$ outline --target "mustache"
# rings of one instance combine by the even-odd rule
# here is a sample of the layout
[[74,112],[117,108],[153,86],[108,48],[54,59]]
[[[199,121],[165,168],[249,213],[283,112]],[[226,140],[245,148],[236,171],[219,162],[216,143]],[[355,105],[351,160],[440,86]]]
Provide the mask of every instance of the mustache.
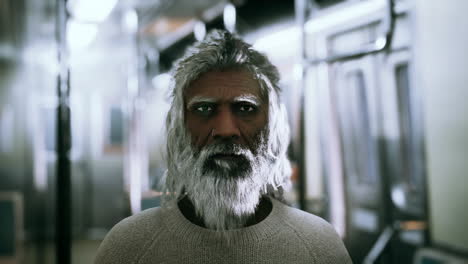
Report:
[[[230,178],[240,178],[247,177],[250,173],[255,162],[254,156],[248,147],[245,147],[235,142],[223,140],[217,141],[203,148],[195,159],[199,160],[203,175],[213,175],[209,172],[217,172],[219,176],[223,175]],[[228,161],[224,159],[228,157]],[[219,160],[220,158],[224,160]]]
[[206,158],[209,158],[218,155],[227,155],[246,156],[250,156],[253,154],[251,150],[247,147],[245,147],[239,144],[229,140],[219,140],[205,147],[196,153],[197,156],[202,156]]

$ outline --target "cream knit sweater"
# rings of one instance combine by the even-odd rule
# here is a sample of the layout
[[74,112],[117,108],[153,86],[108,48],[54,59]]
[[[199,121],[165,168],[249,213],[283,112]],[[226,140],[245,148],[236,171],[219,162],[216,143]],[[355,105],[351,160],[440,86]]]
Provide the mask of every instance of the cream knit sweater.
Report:
[[155,208],[146,210],[139,214],[130,217],[117,224],[106,237],[99,248],[94,264],[116,264],[192,263],[196,264],[225,263],[351,263],[350,258],[341,240],[331,226],[319,217],[285,205],[274,199],[270,199],[273,206],[269,215],[261,222],[248,227],[224,232],[229,238],[230,243],[217,232],[193,224],[183,216],[177,206],[173,208]]

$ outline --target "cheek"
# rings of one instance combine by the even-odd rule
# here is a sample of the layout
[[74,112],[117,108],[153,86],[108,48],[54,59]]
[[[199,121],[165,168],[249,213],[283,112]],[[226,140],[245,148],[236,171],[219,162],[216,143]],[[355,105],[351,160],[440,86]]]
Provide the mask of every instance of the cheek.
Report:
[[186,116],[185,125],[191,139],[192,144],[196,146],[201,146],[203,139],[206,138],[209,132],[209,126],[207,126],[206,122],[203,122],[189,113]]
[[268,120],[268,116],[266,112],[264,112],[253,119],[243,122],[242,121],[242,125],[241,129],[243,133],[249,142],[251,142],[255,141],[260,134],[262,132],[267,128]]
[[263,110],[259,116],[258,117],[256,121],[256,129],[257,131],[261,131],[261,130],[265,129],[268,123],[268,109],[263,109]]

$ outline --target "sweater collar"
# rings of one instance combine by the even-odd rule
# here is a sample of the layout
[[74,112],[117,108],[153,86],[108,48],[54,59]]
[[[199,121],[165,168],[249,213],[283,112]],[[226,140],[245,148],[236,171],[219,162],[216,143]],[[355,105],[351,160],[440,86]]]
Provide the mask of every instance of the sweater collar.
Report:
[[274,235],[278,227],[284,223],[283,221],[285,213],[285,205],[273,198],[267,197],[271,201],[272,209],[269,215],[260,222],[253,225],[242,228],[224,231],[217,231],[208,229],[194,224],[184,217],[184,216],[176,204],[162,209],[165,211],[164,224],[173,235],[182,239],[199,245],[202,244],[208,244],[211,246],[215,244],[223,245],[224,244],[234,244],[243,243],[241,244],[256,242],[270,237]]

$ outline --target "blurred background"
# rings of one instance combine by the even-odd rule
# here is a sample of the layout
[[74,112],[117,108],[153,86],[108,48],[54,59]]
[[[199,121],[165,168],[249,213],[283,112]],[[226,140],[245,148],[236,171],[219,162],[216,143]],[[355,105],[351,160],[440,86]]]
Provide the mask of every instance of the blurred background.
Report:
[[161,190],[159,184],[164,171],[164,119],[169,106],[168,89],[171,82],[170,68],[189,45],[201,40],[212,29],[225,29],[238,34],[257,49],[267,54],[280,71],[284,100],[287,106],[292,133],[289,155],[294,167],[292,190],[285,195],[291,205],[320,216],[331,222],[344,241],[354,263],[419,263],[423,264],[468,263],[467,157],[468,141],[468,71],[468,2],[459,0],[434,1],[412,0],[102,0],[0,0],[0,264],[92,263],[97,248],[108,231],[123,218],[160,204]]

